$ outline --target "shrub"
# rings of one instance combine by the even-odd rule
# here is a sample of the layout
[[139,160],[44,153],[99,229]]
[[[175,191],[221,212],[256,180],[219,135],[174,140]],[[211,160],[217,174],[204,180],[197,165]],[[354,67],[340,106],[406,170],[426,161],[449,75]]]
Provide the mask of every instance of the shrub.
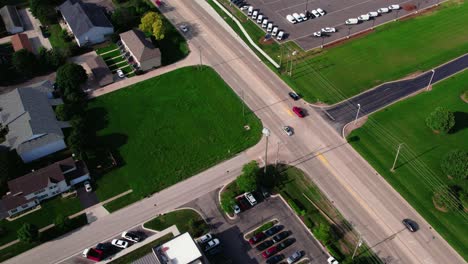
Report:
[[448,176],[458,179],[466,179],[468,176],[468,152],[461,150],[455,150],[450,152],[442,159],[441,163],[441,167],[444,173]]
[[297,214],[301,216],[304,216],[305,214],[305,210],[303,210],[298,206],[296,202],[293,201],[295,200],[289,199],[287,201],[290,206],[296,213]]
[[242,170],[242,174],[236,179],[236,183],[241,191],[245,192],[249,192],[255,190],[257,187],[257,178],[259,173],[259,169],[258,164],[256,161],[252,161],[246,164],[245,164]]
[[225,189],[222,193],[221,196],[221,206],[223,210],[227,213],[232,213],[233,211],[233,206],[236,204],[234,199],[235,195],[232,191],[228,190]]
[[70,226],[71,222],[69,218],[63,215],[57,215],[57,216],[54,221],[54,224],[58,230],[67,230]]
[[454,127],[455,123],[455,118],[453,113],[446,109],[442,107],[437,107],[426,119],[426,125],[434,131],[442,134],[446,134],[447,133]]
[[32,243],[38,241],[39,236],[39,232],[38,228],[34,225],[28,223],[24,223],[18,231],[17,230],[18,239],[23,242],[28,243]]
[[313,231],[314,236],[324,244],[328,244],[330,240],[330,225],[328,224],[322,223],[317,226],[319,227],[314,228]]

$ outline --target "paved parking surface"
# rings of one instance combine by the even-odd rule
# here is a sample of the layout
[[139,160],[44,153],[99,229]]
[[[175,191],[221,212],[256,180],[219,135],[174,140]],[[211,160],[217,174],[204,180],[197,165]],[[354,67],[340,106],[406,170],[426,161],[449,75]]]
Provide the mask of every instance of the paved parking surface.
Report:
[[83,185],[77,189],[77,194],[79,198],[81,204],[84,209],[85,209],[99,203],[99,200],[95,192],[94,191],[88,192],[87,193]]
[[[440,2],[440,0],[308,0],[246,0],[247,4],[252,6],[276,25],[287,34],[286,40],[293,40],[305,50],[309,50],[356,33],[370,29],[373,27],[400,17],[431,6]],[[377,11],[378,8],[387,7],[392,4],[407,5],[413,5],[416,9],[411,11],[407,11],[402,8],[397,11],[392,11],[386,14],[382,14],[374,19],[360,23],[356,25],[344,25],[346,19],[358,17],[371,11]],[[293,24],[286,20],[286,15],[296,13],[304,13],[306,9],[306,5],[309,11],[320,8],[326,11],[326,15],[318,18],[310,19],[301,23]],[[313,32],[318,31],[324,27],[336,27],[337,33],[331,33],[327,36],[321,37],[313,37]]]
[[252,230],[266,222],[275,218],[279,220],[284,229],[293,232],[288,238],[294,238],[296,241],[284,250],[280,252],[287,258],[294,252],[298,250],[305,251],[305,257],[310,258],[310,263],[325,264],[328,256],[322,249],[318,243],[307,231],[293,214],[279,198],[270,198],[265,201],[246,211],[239,214],[238,218],[232,221],[223,217],[217,207],[217,190],[201,197],[189,203],[186,206],[194,208],[200,211],[207,220],[213,229],[212,233],[220,239],[223,247],[223,254],[229,257],[235,263],[265,263],[260,252],[250,246],[243,238],[244,234]]

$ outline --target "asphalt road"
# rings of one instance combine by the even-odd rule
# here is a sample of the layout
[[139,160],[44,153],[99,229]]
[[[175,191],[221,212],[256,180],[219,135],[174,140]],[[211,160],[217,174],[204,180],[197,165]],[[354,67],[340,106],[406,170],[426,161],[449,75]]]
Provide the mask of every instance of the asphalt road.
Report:
[[[305,102],[294,102],[286,95],[290,88],[265,66],[245,45],[205,1],[201,0],[192,1],[171,1],[163,12],[174,24],[187,23],[193,32],[188,37],[191,50],[195,55],[202,48],[203,63],[210,65],[216,70],[238,95],[244,94],[245,102],[271,131],[269,154],[270,160],[274,160],[276,156],[282,161],[303,169],[340,211],[343,215],[360,233],[369,246],[383,259],[388,263],[466,263],[394,189],[363,159],[349,146],[321,116],[314,111],[310,111],[306,118],[298,119],[290,110],[293,105],[308,106]],[[35,264],[40,263],[58,263],[88,247],[140,224],[159,214],[178,207],[218,188],[239,175],[243,164],[253,159],[261,160],[266,142],[262,140],[259,144],[231,159],[145,199],[104,217],[74,232],[30,250],[5,262],[10,263]],[[421,229],[415,233],[408,232],[401,224],[402,218],[411,218],[419,223]],[[280,127],[286,124],[295,128],[295,134],[291,137],[285,136]]]
[[361,117],[374,112],[403,98],[428,87],[430,82],[432,85],[459,72],[466,70],[468,67],[468,53],[463,56],[434,69],[434,74],[432,71],[428,71],[414,78],[382,84],[374,89],[370,90],[345,101],[326,108],[314,108],[341,134],[344,126],[355,119],[359,103],[361,107],[359,113],[359,117]]

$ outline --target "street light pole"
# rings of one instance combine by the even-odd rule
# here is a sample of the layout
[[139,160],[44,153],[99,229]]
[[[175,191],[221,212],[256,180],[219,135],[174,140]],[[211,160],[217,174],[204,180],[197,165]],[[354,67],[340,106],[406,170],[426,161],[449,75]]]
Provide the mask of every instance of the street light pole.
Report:
[[398,147],[395,159],[393,165],[391,169],[391,172],[394,172],[395,170],[396,163],[399,155],[400,151],[401,148],[404,143],[400,143]]
[[433,78],[435,74],[435,70],[433,69],[434,70],[430,70],[432,71],[432,75],[430,79],[429,83],[426,89],[426,91],[429,91],[430,86],[432,82]]
[[306,0],[306,4],[305,13],[307,16],[308,12],[308,1],[310,0]]
[[356,253],[358,248],[362,245],[363,241],[362,242],[362,238],[360,234],[359,237],[358,244],[356,246],[352,256],[352,259],[354,259]]
[[266,141],[265,156],[264,175],[265,174],[266,176],[267,168],[267,161],[268,145],[268,139],[270,135],[270,130],[268,128],[264,127],[262,131],[262,134],[266,137]]
[[361,107],[361,105],[359,104],[357,104],[358,107],[355,119],[354,121],[354,125],[356,125],[356,124],[359,114]]

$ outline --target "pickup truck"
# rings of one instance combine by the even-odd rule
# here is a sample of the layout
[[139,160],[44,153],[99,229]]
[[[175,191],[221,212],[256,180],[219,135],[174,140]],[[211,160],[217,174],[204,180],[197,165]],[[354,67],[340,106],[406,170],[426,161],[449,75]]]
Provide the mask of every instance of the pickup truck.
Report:
[[82,254],[85,258],[92,260],[96,262],[103,260],[104,252],[101,250],[100,250],[93,248],[88,248],[84,250]]

